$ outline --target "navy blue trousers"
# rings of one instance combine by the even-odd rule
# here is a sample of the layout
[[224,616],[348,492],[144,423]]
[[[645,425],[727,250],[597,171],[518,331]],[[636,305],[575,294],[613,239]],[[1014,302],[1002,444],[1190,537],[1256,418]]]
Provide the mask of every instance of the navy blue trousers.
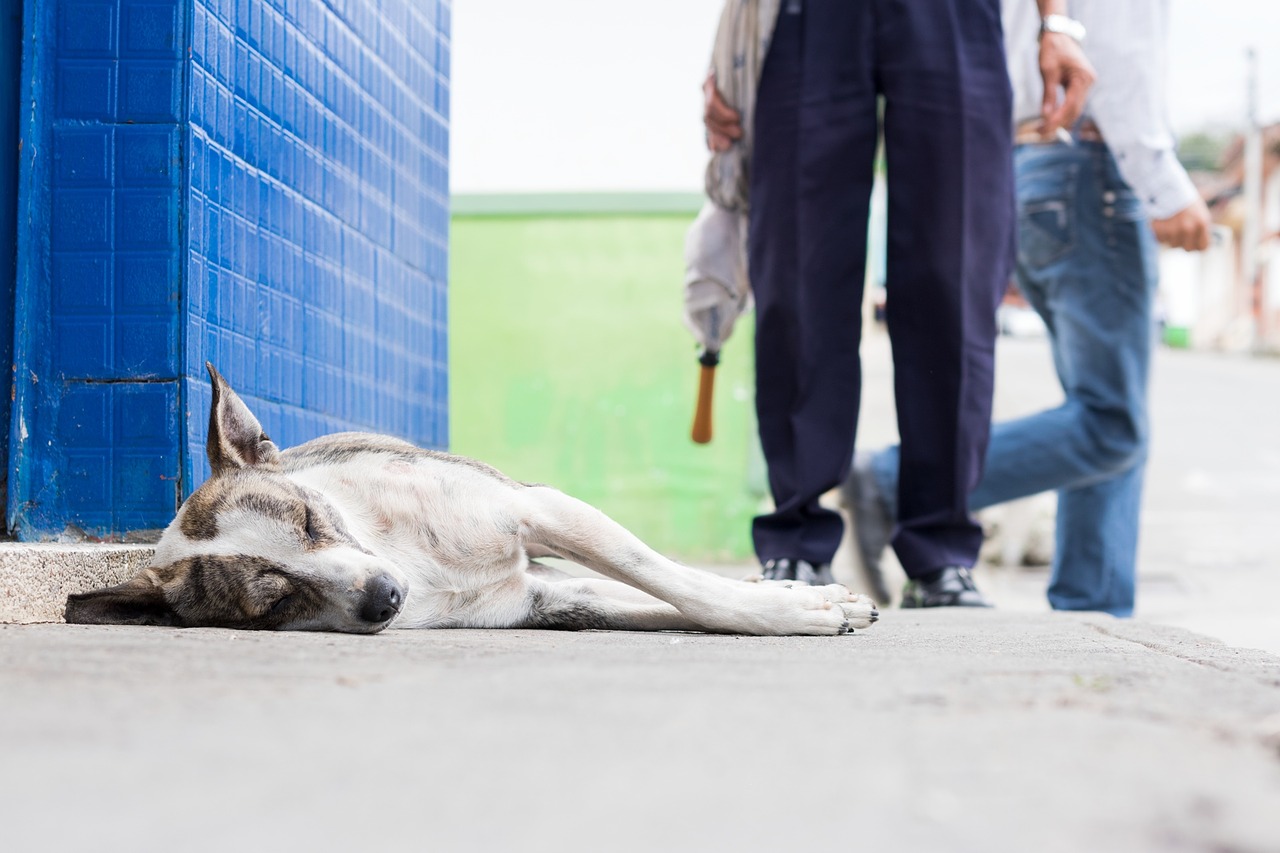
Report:
[[749,249],[756,313],[757,416],[776,509],[753,522],[754,545],[761,560],[787,557],[830,563],[842,536],[840,515],[819,506],[818,497],[846,478],[851,466],[860,395],[859,345],[869,203],[878,133],[877,96],[882,96],[888,188],[887,321],[893,349],[901,454],[895,551],[909,576],[920,576],[944,566],[974,564],[983,535],[966,508],[968,495],[980,478],[990,428],[996,309],[1012,272],[1014,211],[1011,97],[997,0],[784,0],[759,85],[754,130]]

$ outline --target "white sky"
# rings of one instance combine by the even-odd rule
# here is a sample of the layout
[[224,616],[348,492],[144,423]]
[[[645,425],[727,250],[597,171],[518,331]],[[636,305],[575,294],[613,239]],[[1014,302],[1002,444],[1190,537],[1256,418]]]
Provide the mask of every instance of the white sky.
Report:
[[[706,156],[702,140],[700,87],[723,0],[646,0],[640,3],[617,3],[606,0],[453,0],[451,185],[454,192],[622,191],[699,190]],[[1280,121],[1280,0],[1171,0],[1170,109],[1175,128],[1181,133],[1210,125],[1238,126],[1245,111],[1245,48],[1254,44],[1259,54],[1261,118]]]

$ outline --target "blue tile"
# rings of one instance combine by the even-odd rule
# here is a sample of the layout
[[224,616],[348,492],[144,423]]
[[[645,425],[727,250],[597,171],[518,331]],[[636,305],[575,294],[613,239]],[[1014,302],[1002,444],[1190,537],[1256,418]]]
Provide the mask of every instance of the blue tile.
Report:
[[58,414],[57,433],[67,447],[102,448],[110,445],[112,433],[112,420],[107,390],[100,386],[77,385],[71,388],[64,398]]
[[180,67],[174,63],[150,60],[126,60],[119,63],[119,82],[118,115],[120,121],[133,122],[177,122],[182,111],[180,88],[182,76]]
[[112,343],[109,319],[105,318],[67,318],[56,320],[54,326],[54,346],[61,355],[59,367],[66,377],[106,379],[111,377]]
[[111,481],[109,465],[110,459],[96,449],[88,452],[67,451],[58,485],[72,514],[68,521],[82,521],[88,518],[109,518],[109,511],[105,509],[111,505]]
[[108,191],[88,191],[57,189],[54,193],[50,240],[54,250],[99,250],[111,248],[112,194]]
[[114,421],[114,430],[117,437],[116,446],[136,450],[153,450],[167,449],[177,433],[178,413],[175,386],[166,384],[119,385],[115,392]]
[[178,309],[180,283],[178,258],[172,253],[121,253],[116,254],[116,308],[122,312],[151,314],[157,317],[173,317]]
[[132,187],[141,186],[177,187],[181,174],[181,159],[178,144],[178,130],[176,125],[135,125],[118,127],[115,132],[116,179],[120,184]]
[[58,5],[58,35],[57,48],[60,55],[66,57],[113,56],[116,48],[116,21],[117,5],[111,0],[103,0],[103,2],[66,2]]
[[53,309],[56,315],[104,313],[112,305],[111,254],[59,253],[53,256],[52,273]]
[[177,353],[174,343],[176,339],[176,323],[169,317],[154,319],[149,317],[137,318],[126,317],[116,319],[114,334],[114,372],[136,378],[174,378],[178,374]]
[[57,128],[54,133],[54,181],[60,186],[110,187],[112,182],[111,167],[112,136],[109,128],[101,127]]
[[142,527],[148,523],[143,519],[171,517],[175,513],[180,501],[178,472],[174,464],[175,458],[172,453],[154,454],[120,453],[112,457],[114,478],[113,489],[116,505],[129,508],[118,511],[118,515],[132,514],[139,520],[134,523]]
[[178,58],[181,50],[179,39],[178,3],[148,2],[124,2],[121,7],[120,56]]
[[116,196],[116,233],[115,244],[118,249],[125,250],[139,249],[172,250],[177,248],[179,240],[177,228],[177,200],[172,192],[164,190],[129,189],[119,191]]
[[64,60],[57,65],[57,114],[58,118],[110,121],[115,115],[115,84],[116,70],[115,63],[110,61]]

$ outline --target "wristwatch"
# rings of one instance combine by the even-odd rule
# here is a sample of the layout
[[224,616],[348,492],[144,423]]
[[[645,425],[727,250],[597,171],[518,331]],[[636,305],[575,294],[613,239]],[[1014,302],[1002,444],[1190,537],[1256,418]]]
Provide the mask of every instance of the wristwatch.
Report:
[[1086,30],[1083,24],[1065,15],[1057,14],[1050,14],[1042,18],[1040,31],[1041,35],[1048,32],[1064,34],[1079,43],[1084,41],[1086,34]]

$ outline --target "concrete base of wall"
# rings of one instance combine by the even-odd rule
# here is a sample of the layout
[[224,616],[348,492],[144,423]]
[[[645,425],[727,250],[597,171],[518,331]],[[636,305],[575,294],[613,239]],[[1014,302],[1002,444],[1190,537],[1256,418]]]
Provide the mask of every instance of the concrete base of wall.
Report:
[[67,595],[123,582],[145,567],[153,552],[150,546],[122,545],[77,545],[0,543],[0,623],[62,622]]

